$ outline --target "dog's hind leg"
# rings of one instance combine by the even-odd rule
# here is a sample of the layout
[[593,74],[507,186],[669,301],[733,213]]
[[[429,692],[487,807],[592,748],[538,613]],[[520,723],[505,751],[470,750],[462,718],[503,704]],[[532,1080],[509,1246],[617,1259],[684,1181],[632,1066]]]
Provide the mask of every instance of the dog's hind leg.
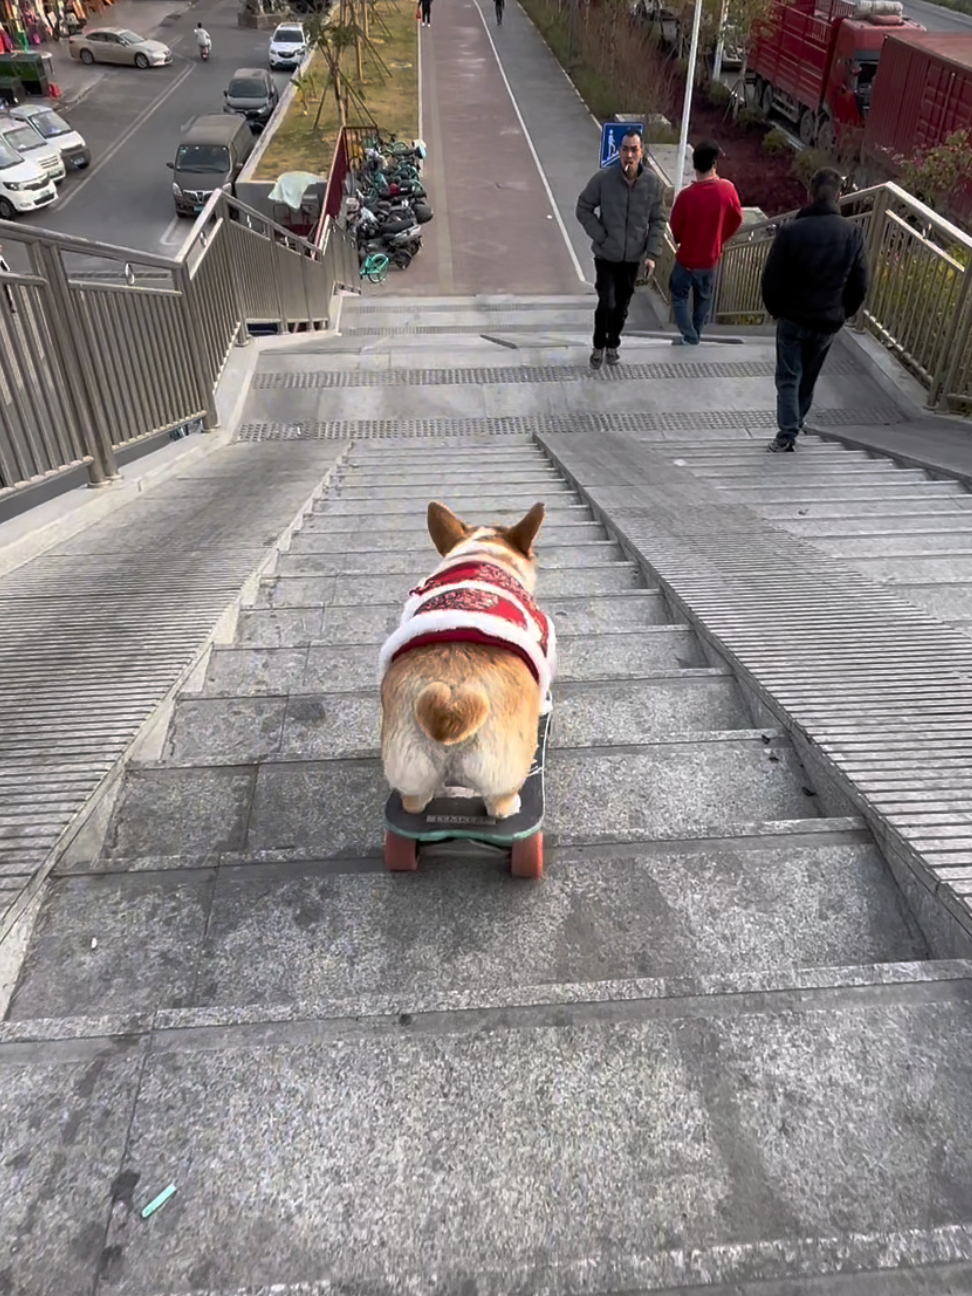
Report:
[[424,740],[424,735],[403,741],[400,735],[396,735],[396,741],[386,743],[383,755],[385,775],[390,785],[400,793],[404,809],[409,813],[417,814],[422,812],[431,800],[442,779],[446,757],[431,750]]

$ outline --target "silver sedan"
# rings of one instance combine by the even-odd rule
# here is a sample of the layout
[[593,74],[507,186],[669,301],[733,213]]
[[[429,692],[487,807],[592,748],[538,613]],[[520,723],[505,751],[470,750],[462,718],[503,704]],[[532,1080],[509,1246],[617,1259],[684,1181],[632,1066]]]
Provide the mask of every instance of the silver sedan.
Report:
[[88,65],[96,62],[129,65],[142,69],[172,63],[172,53],[168,46],[161,42],[144,38],[128,29],[107,27],[88,30],[81,34],[70,36],[68,44],[71,56]]

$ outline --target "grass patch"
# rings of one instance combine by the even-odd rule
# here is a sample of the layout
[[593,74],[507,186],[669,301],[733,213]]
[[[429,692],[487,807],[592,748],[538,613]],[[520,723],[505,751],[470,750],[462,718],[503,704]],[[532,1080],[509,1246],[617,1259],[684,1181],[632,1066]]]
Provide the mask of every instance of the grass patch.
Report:
[[[367,112],[352,99],[347,125],[368,125],[375,121],[384,135],[412,139],[418,134],[418,24],[415,18],[415,0],[383,0],[377,10],[384,27],[372,17],[369,37],[389,71],[382,69],[365,46],[363,52],[363,81],[353,87],[363,97]],[[319,124],[315,128],[315,120],[327,80],[327,64],[319,51],[313,55],[298,90],[260,160],[254,180],[272,181],[289,170],[303,170],[327,176],[339,132],[339,117],[332,89],[329,85]],[[343,68],[349,75],[356,64],[353,49],[344,53]]]
[[656,114],[669,115],[676,75],[671,61],[666,60],[644,30],[632,29],[623,5],[584,6],[583,17],[577,17],[573,52],[571,46],[569,23],[570,8],[559,0],[521,0],[524,9],[573,83],[584,102],[598,121],[609,121],[615,112],[635,113],[647,119]]

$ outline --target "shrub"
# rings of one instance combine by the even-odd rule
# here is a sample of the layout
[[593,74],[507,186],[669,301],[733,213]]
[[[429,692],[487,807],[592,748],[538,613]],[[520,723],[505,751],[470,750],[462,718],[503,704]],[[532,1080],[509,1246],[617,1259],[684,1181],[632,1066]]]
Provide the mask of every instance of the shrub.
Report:
[[769,153],[776,155],[789,152],[792,148],[789,138],[783,130],[777,127],[772,127],[762,141],[762,148]]
[[827,152],[817,149],[806,149],[796,155],[791,166],[791,171],[794,177],[808,189],[812,176],[821,168],[833,165],[833,160]]
[[757,107],[745,106],[738,112],[737,121],[738,125],[747,130],[764,130],[767,125],[767,120],[763,113]]
[[728,105],[732,97],[731,88],[720,81],[710,81],[706,88],[706,96],[709,104],[714,108],[723,108]]

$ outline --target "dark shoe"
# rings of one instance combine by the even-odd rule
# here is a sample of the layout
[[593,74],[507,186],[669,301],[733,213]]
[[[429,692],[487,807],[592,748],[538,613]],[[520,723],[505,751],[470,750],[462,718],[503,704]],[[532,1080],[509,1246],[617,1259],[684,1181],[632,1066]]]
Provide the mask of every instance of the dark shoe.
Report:
[[605,352],[604,348],[594,348],[591,353],[589,361],[591,369],[599,370],[603,363]]
[[606,363],[610,366],[614,366],[620,364],[620,357],[618,348],[608,347],[605,354]]
[[767,445],[767,450],[774,453],[783,452],[793,452],[795,449],[795,442],[793,439],[776,437]]

